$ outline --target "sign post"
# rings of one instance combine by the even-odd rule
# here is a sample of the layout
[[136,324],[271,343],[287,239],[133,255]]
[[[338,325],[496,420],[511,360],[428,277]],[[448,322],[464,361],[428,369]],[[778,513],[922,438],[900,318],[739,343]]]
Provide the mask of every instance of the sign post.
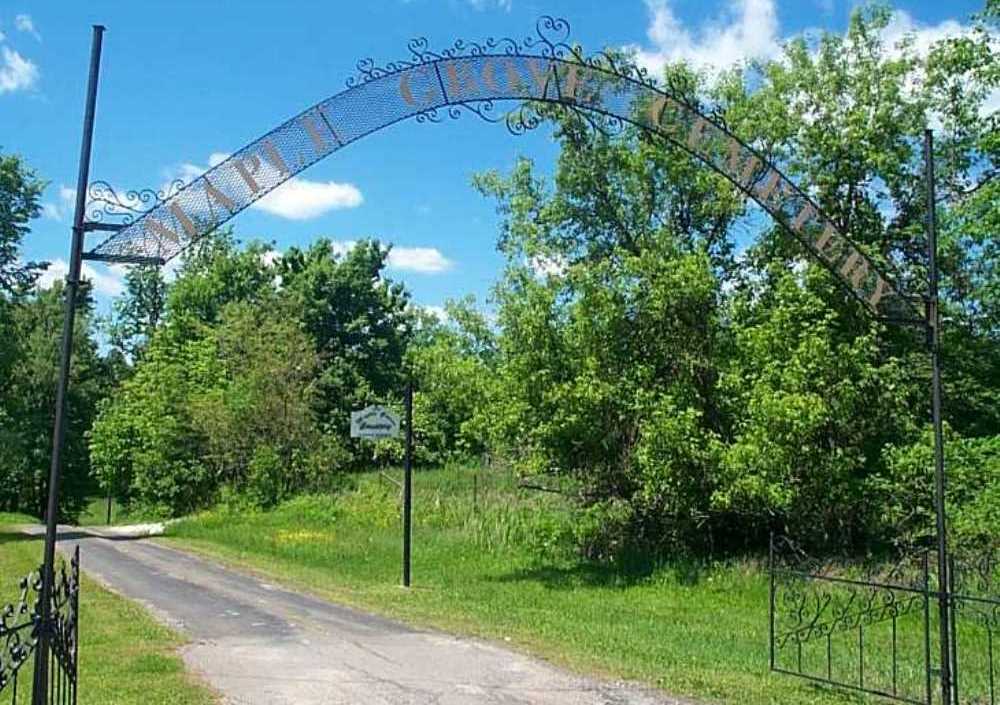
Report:
[[[408,380],[404,398],[406,431],[405,442],[403,497],[403,586],[409,588],[411,581],[412,498],[412,461],[413,451],[412,406],[413,393],[412,382]],[[351,413],[350,437],[373,440],[389,438],[398,438],[400,434],[400,418],[388,409],[378,405],[371,405],[362,410]]]
[[412,380],[408,380],[405,397],[405,417],[406,427],[404,472],[403,505],[403,587],[410,587],[411,581],[411,548],[412,526],[412,460],[413,432],[412,415],[413,393]]

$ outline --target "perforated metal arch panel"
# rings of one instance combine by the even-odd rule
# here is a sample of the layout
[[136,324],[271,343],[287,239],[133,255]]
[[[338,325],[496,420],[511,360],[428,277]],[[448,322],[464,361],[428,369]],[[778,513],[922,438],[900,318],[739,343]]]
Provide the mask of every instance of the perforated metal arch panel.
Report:
[[[389,65],[386,69],[362,68],[362,79],[352,81],[348,89],[298,114],[191,182],[95,248],[91,255],[108,260],[148,257],[166,261],[308,167],[358,139],[403,120],[439,120],[441,110],[472,112],[486,120],[497,121],[496,102],[557,104],[585,116],[598,129],[619,130],[625,125],[634,125],[674,142],[719,172],[771,214],[876,315],[903,318],[920,316],[913,299],[900,293],[880,268],[824,215],[821,209],[783,173],[735,136],[715,117],[660,89],[639,70],[604,54],[589,58],[545,44],[540,55],[526,55],[506,46],[502,54],[472,50],[469,55],[415,53],[418,59]],[[508,127],[517,132],[517,121],[507,116]]]

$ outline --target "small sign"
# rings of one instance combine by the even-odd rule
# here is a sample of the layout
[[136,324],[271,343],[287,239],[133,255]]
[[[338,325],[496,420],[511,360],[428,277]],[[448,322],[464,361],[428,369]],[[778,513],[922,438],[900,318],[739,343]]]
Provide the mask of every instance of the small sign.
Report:
[[362,410],[351,413],[351,423],[350,436],[354,438],[376,439],[387,438],[397,438],[400,434],[400,418],[382,406],[373,405]]

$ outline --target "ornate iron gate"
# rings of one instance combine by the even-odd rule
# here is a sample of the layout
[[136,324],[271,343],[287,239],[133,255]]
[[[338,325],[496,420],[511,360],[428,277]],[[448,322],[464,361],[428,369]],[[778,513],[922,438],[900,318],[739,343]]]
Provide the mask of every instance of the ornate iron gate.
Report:
[[[16,603],[7,604],[0,613],[0,692],[5,700],[8,691],[12,705],[28,701],[25,696],[31,691],[32,702],[43,702],[49,705],[76,705],[78,686],[78,649],[79,579],[80,554],[78,545],[68,565],[63,561],[56,576],[52,596],[49,624],[43,624],[41,605],[41,570],[31,573],[20,581],[20,597]],[[46,664],[35,663],[34,667],[36,683],[39,669],[44,669],[48,675],[43,681],[46,692],[40,699],[31,687],[30,676],[22,676],[35,653],[42,629],[47,629],[51,646]]]
[[[941,671],[937,652],[939,582],[928,552],[907,555],[893,564],[824,563],[808,556],[789,539],[772,539],[769,562],[770,592],[770,667],[772,671],[916,705],[940,703],[936,681]],[[949,599],[952,690],[952,705],[998,705],[997,681],[1000,676],[996,639],[1000,623],[1000,600],[995,596],[1000,568],[995,551],[971,560],[951,560]]]

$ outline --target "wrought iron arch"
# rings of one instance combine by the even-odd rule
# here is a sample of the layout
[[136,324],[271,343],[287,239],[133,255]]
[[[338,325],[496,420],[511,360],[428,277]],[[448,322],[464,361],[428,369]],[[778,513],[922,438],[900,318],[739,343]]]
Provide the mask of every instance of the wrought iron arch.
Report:
[[[348,80],[346,89],[296,115],[187,184],[176,183],[165,192],[130,192],[122,200],[102,181],[90,187],[91,201],[99,207],[90,214],[92,222],[118,215],[120,223],[91,222],[88,229],[116,231],[84,258],[114,262],[165,262],[313,164],[361,138],[402,121],[436,122],[468,112],[490,122],[503,122],[515,135],[538,126],[542,119],[532,106],[551,103],[579,113],[596,129],[616,133],[629,124],[671,141],[721,174],[764,209],[840,280],[847,290],[879,318],[923,320],[919,297],[905,295],[870,256],[830,220],[808,194],[761,154],[729,131],[721,115],[688,101],[680,86],[661,87],[642,68],[610,52],[587,56],[569,42],[569,24],[563,19],[544,17],[537,22],[535,35],[522,40],[488,39],[483,42],[458,41],[442,51],[431,51],[425,38],[410,40],[408,58],[379,66],[369,59],[357,62],[358,74]],[[521,107],[503,115],[496,111],[497,102],[516,101]]]

